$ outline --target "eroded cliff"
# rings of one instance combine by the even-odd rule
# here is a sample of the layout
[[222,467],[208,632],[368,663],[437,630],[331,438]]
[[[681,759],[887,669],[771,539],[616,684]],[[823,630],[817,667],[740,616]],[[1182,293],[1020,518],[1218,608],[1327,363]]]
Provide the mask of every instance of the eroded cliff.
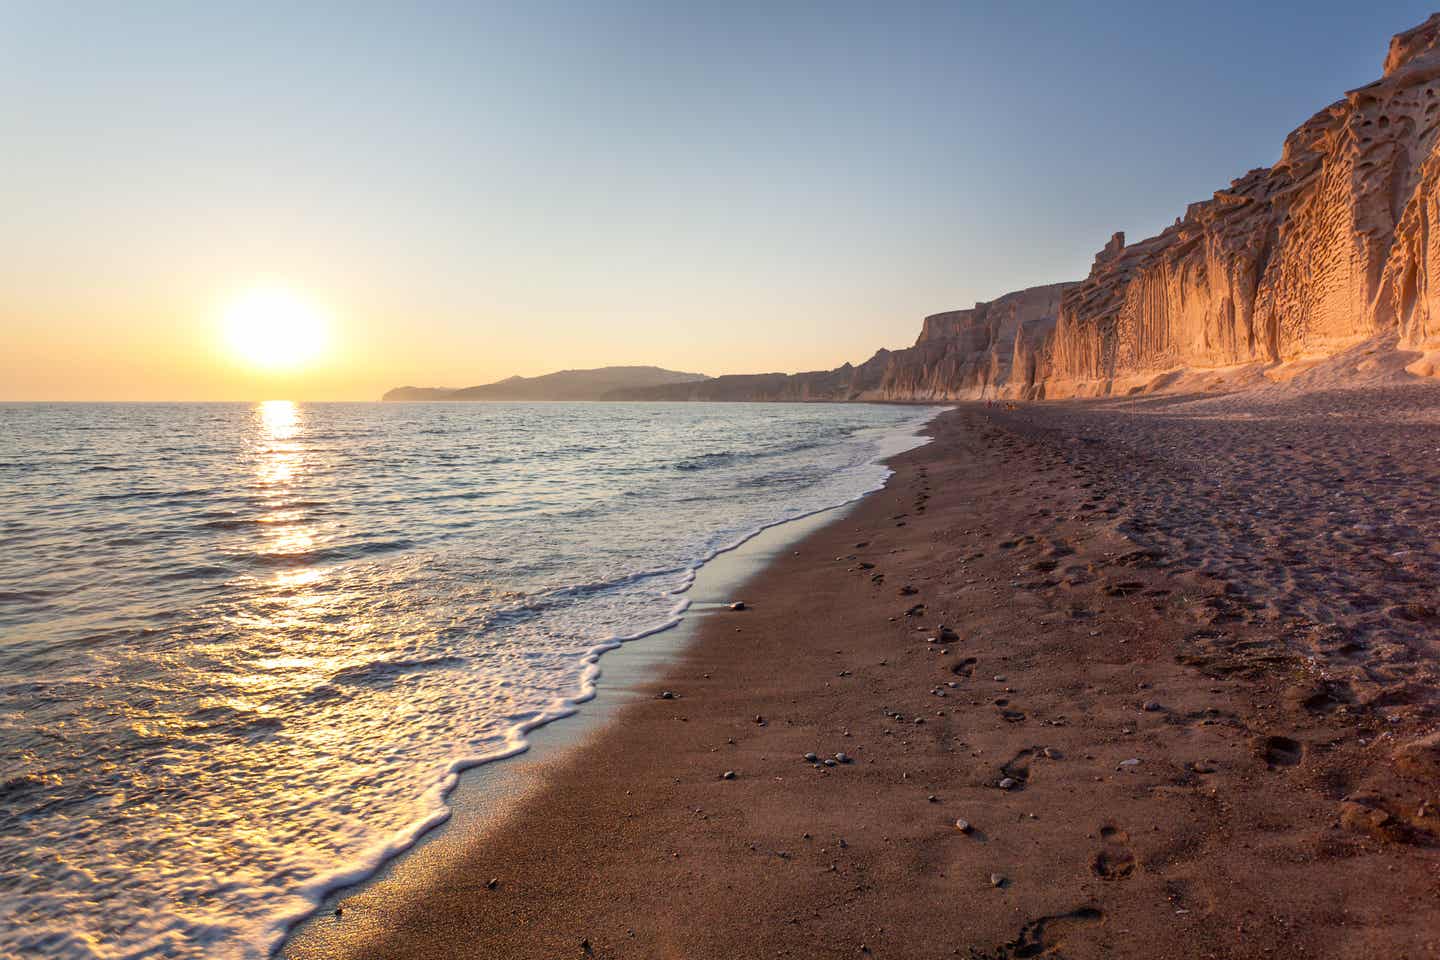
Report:
[[1440,195],[1440,162],[1436,153],[1440,108],[1440,14],[1393,39],[1381,79],[1349,93],[1311,118],[1287,138],[1276,165],[1251,171],[1209,200],[1192,204],[1180,220],[1159,235],[1126,247],[1121,236],[1098,257],[1088,278],[1063,296],[1053,334],[1037,347],[1034,365],[1006,386],[1009,395],[1053,397],[1109,394],[1147,388],[1173,370],[1250,364],[1284,366],[1331,355],[1377,335],[1392,334],[1399,348],[1426,352],[1440,345],[1436,293],[1429,281],[1440,261],[1432,228]]
[[1290,133],[1274,166],[1251,171],[1188,210],[1161,234],[1127,246],[1119,232],[1100,251],[1086,280],[1027,289],[963,310],[927,316],[914,347],[878,353],[864,364],[824,372],[733,377],[648,391],[648,397],[777,400],[923,400],[1100,396],[1163,388],[1190,372],[1227,370],[1279,379],[1373,337],[1406,352],[1411,372],[1429,375],[1440,369],[1440,157],[1440,20],[1440,13],[1392,40],[1380,80],[1346,94]]

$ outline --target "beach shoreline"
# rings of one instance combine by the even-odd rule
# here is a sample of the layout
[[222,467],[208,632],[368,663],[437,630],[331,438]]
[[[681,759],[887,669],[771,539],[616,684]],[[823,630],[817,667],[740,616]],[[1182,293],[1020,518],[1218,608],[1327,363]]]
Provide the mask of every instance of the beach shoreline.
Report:
[[525,731],[523,749],[475,763],[459,773],[455,784],[445,795],[445,818],[423,830],[413,842],[386,859],[361,879],[329,890],[311,911],[291,925],[274,953],[284,955],[284,945],[323,943],[333,930],[337,908],[344,901],[371,888],[393,882],[397,870],[409,869],[411,858],[442,859],[453,855],[454,850],[490,827],[533,792],[538,771],[560,761],[578,745],[616,721],[623,708],[649,693],[656,677],[665,674],[708,616],[728,608],[746,582],[765,568],[776,555],[855,506],[856,500],[767,527],[703,564],[684,594],[688,605],[676,623],[622,642],[596,655],[597,670],[585,686],[586,694],[575,699],[570,713],[549,719]]
[[[526,775],[525,800],[436,856],[337,899],[341,912],[285,943],[281,957],[431,957],[1040,956],[1423,956],[1435,946],[1434,888],[1425,853],[1431,824],[1417,785],[1394,779],[1389,751],[1425,733],[1429,706],[1353,699],[1282,642],[1243,582],[1137,540],[1149,520],[1128,508],[1129,465],[1103,462],[1117,441],[1065,418],[1064,408],[1012,412],[969,405],[931,421],[932,444],[895,457],[889,483],[774,557],[739,590],[749,609],[705,616],[676,660],[603,724]],[[1119,430],[1150,425],[1119,413]]]
[[[580,742],[598,732],[671,667],[709,615],[727,609],[744,586],[790,546],[843,515],[856,504],[884,486],[863,489],[843,503],[766,524],[699,563],[689,584],[676,593],[681,605],[672,622],[648,629],[628,638],[603,643],[581,659],[585,667],[575,695],[553,704],[546,714],[519,725],[509,734],[510,745],[493,755],[465,763],[443,790],[443,809],[393,842],[394,850],[379,857],[374,866],[343,870],[338,876],[355,878],[330,885],[310,909],[277,924],[278,937],[271,954],[282,953],[288,943],[324,943],[342,901],[366,890],[391,883],[397,870],[410,870],[412,857],[429,861],[453,855],[448,851],[491,827],[533,790],[536,771],[556,762]],[[946,408],[930,404],[906,404],[932,407],[934,412],[923,419],[888,428],[878,438],[874,462],[881,463],[930,441],[925,432],[927,423]]]

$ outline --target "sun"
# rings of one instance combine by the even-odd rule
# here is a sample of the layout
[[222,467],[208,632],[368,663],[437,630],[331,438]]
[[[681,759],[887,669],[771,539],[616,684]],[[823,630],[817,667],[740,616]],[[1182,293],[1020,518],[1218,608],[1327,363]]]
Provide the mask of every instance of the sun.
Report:
[[224,308],[222,319],[225,342],[234,356],[247,363],[268,370],[290,370],[309,364],[325,350],[329,333],[329,319],[325,311],[301,297],[283,288],[256,288],[239,295]]

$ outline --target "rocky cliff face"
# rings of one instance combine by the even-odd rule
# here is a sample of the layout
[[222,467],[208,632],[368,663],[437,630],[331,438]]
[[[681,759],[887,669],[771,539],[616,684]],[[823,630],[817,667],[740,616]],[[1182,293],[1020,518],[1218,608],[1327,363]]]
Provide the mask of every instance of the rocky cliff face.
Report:
[[616,399],[804,401],[882,400],[911,401],[970,399],[990,395],[1010,380],[1014,345],[1022,339],[1043,337],[1053,326],[1063,291],[1074,285],[1062,283],[1019,291],[971,308],[928,316],[914,346],[900,350],[881,350],[860,365],[847,364],[834,370],[791,374],[730,375],[698,383],[626,391]]
[[1327,356],[1378,334],[1393,334],[1402,348],[1428,350],[1440,345],[1440,301],[1430,281],[1440,259],[1433,228],[1440,201],[1440,158],[1436,152],[1440,102],[1440,15],[1393,39],[1381,79],[1326,107],[1289,136],[1275,166],[1251,171],[1207,201],[1192,204],[1181,219],[1159,235],[1127,247],[1120,236],[1097,257],[1088,279],[1064,295],[1053,334],[1034,347],[1033,369],[1021,370],[1006,388],[1010,395],[1050,397],[1109,394],[1147,388],[1160,376],[1177,369],[1287,363]]
[[1032,288],[963,310],[928,316],[913,348],[880,352],[864,364],[821,373],[733,377],[653,391],[648,395],[698,399],[903,400],[1101,396],[1160,388],[1183,372],[1242,367],[1274,377],[1382,334],[1402,349],[1421,353],[1409,369],[1427,375],[1440,369],[1440,29],[1439,14],[1392,40],[1381,80],[1346,94],[1289,134],[1276,165],[1251,171],[1205,201],[1195,203],[1163,233],[1130,245],[1117,232],[1100,252],[1084,282]]
[[1001,394],[1018,377],[1033,375],[1033,357],[1026,345],[1046,342],[1055,324],[1063,295],[1076,284],[1061,283],[1021,290],[969,309],[927,316],[915,346],[892,354],[879,383],[867,394],[866,399],[901,400],[971,399]]

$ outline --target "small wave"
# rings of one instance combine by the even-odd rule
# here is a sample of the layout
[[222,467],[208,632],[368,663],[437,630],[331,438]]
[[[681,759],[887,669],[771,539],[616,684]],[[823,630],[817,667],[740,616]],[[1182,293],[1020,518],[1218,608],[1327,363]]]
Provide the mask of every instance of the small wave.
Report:
[[227,706],[212,706],[195,711],[190,715],[189,722],[180,730],[185,736],[219,735],[249,740],[263,739],[281,730],[285,722],[279,717],[265,715],[252,710],[238,709]]
[[38,602],[60,594],[57,590],[31,589],[29,590],[0,590],[0,602]]
[[674,469],[682,471],[695,471],[714,468],[751,460],[788,455],[822,447],[835,445],[834,437],[752,450],[737,450],[717,451],[688,457],[673,464]]
[[787,485],[793,489],[799,489],[813,484],[822,478],[818,475],[789,472],[775,472],[752,477],[742,478],[735,481],[736,487],[769,487],[782,484]]
[[674,465],[674,469],[682,471],[696,471],[725,465],[732,462],[741,455],[735,452],[718,452],[698,455],[678,462]]
[[405,675],[433,670],[457,669],[466,665],[468,661],[461,657],[447,656],[437,658],[391,661],[379,661],[342,669],[331,677],[330,683],[352,686],[363,686],[374,687],[391,685]]
[[178,581],[208,579],[231,576],[232,570],[225,566],[210,564],[198,564],[168,571],[155,575],[154,580],[159,581]]
[[218,529],[222,530],[235,529],[242,529],[261,525],[262,521],[258,518],[251,517],[247,518],[235,518],[210,520],[197,524],[200,529]]
[[374,541],[350,546],[324,548],[283,553],[256,553],[251,558],[252,562],[265,567],[279,567],[302,566],[343,562],[380,554],[407,550],[414,546],[414,541],[400,539],[387,541]]
[[237,529],[247,529],[259,527],[271,528],[292,525],[303,522],[301,518],[290,518],[286,517],[278,518],[271,516],[250,516],[246,517],[233,516],[208,520],[195,525],[200,529],[228,530]]
[[159,489],[131,491],[120,493],[94,495],[92,499],[106,502],[144,500],[179,501],[208,498],[219,492],[212,488],[195,488],[182,490],[169,490]]

